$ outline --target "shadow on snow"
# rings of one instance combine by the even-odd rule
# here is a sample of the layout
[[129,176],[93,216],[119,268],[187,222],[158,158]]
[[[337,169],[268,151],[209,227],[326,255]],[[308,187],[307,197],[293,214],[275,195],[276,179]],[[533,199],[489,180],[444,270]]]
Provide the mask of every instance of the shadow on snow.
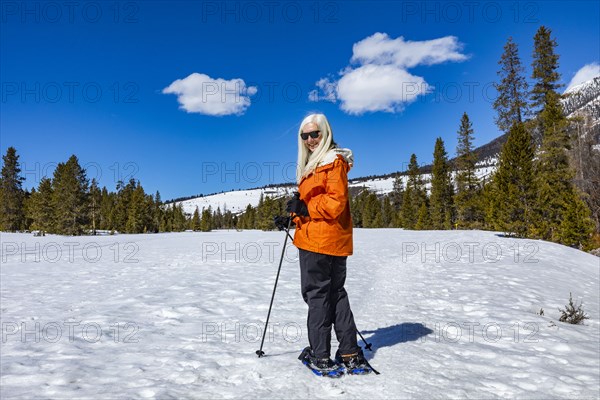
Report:
[[[371,358],[376,352],[380,348],[393,346],[400,343],[416,341],[434,332],[433,330],[420,323],[414,323],[406,322],[399,324],[374,330],[370,330],[360,331],[364,335],[371,335],[367,338],[365,338],[367,342],[372,344],[372,351],[365,351],[365,356]],[[360,339],[359,344],[363,341]]]

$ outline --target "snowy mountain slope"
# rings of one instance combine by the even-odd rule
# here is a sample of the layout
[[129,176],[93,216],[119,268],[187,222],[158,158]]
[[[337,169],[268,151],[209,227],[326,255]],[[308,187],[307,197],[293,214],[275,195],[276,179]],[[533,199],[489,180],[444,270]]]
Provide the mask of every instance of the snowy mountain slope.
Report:
[[[384,178],[374,178],[367,180],[357,179],[349,181],[349,188],[367,188],[371,191],[379,195],[384,195],[389,193],[393,190],[393,186],[395,178],[393,177],[388,177]],[[478,178],[481,179],[488,177],[495,169],[496,158],[488,158],[477,163],[475,173]],[[431,173],[424,173],[420,175],[425,182],[426,191],[430,190]],[[403,187],[406,188],[408,179],[408,175],[403,175],[401,176]],[[453,172],[452,177],[456,176]]]
[[277,186],[279,187],[260,188],[227,192],[189,199],[177,203],[182,205],[184,212],[191,215],[198,206],[200,212],[205,208],[211,207],[214,212],[219,207],[222,213],[228,210],[235,214],[243,212],[249,204],[255,207],[258,205],[261,195],[278,197],[291,195],[295,189],[290,186]]
[[[291,196],[296,189],[293,185],[283,185],[281,186],[272,186],[254,189],[233,191],[193,198],[175,202],[182,205],[184,212],[190,215],[194,213],[197,206],[200,212],[205,208],[211,207],[214,212],[219,207],[222,212],[229,210],[235,213],[242,213],[249,204],[254,207],[258,205],[261,195],[278,197],[285,196]],[[359,190],[363,188],[367,188],[380,196],[387,194],[393,190],[394,177],[386,177],[384,178],[375,178],[366,180],[360,179],[349,180],[349,189]],[[487,159],[477,163],[476,175],[480,178],[488,177],[495,169],[495,159]],[[430,184],[431,174],[422,174],[425,184],[426,189],[430,190]],[[408,176],[401,176],[404,187],[406,187]]]
[[[285,196],[291,196],[296,189],[293,185],[275,186],[245,190],[226,192],[188,199],[176,202],[182,205],[184,212],[191,215],[198,206],[200,212],[205,208],[211,207],[214,212],[219,207],[222,212],[229,210],[234,213],[240,213],[244,211],[248,204],[254,207],[258,205],[261,195],[278,197]],[[379,195],[387,194],[393,190],[394,177],[387,177],[383,178],[375,178],[366,180],[362,179],[349,180],[349,188],[358,190],[362,188],[367,188]],[[476,174],[480,179],[488,176],[494,171],[496,159],[488,159],[478,162]],[[431,174],[422,174],[423,179],[426,181],[426,189],[429,190]],[[405,188],[409,176],[401,176]]]
[[592,117],[596,124],[600,122],[600,76],[572,87],[564,93],[565,97],[562,102],[568,117],[573,117],[578,115],[587,114]]
[[[222,213],[226,208],[235,213],[242,212],[249,203],[254,207],[258,205],[261,194],[275,196],[290,195],[294,190],[293,185],[280,185],[282,186],[235,191],[209,195],[185,200],[177,203],[182,203],[185,212],[192,215],[197,206],[200,211],[210,205],[214,211],[220,206]],[[600,122],[600,76],[574,87],[565,93],[566,97],[562,102],[569,117],[585,114],[591,115],[596,124]],[[476,174],[480,178],[488,177],[496,168],[502,145],[507,139],[507,135],[503,135],[475,149],[478,158]],[[367,188],[380,195],[388,194],[393,188],[394,176],[388,175],[369,178],[354,178],[349,183],[350,188]],[[430,181],[431,165],[422,166],[424,181]],[[402,178],[405,187],[408,178],[405,174]]]
[[[599,258],[554,243],[504,238],[485,231],[407,231],[391,229],[355,230],[355,255],[349,258],[347,287],[357,324],[375,349],[366,355],[382,375],[327,380],[315,377],[295,359],[306,342],[306,305],[301,300],[297,254],[292,246],[286,253],[265,346],[266,358],[256,358],[283,241],[282,232],[232,231],[93,237],[34,236],[2,233],[2,256],[0,288],[2,325],[0,397],[4,398],[418,398],[598,398],[600,385]],[[558,323],[558,308],[566,304],[571,291],[590,317],[583,326]],[[545,316],[535,314],[543,307]]]

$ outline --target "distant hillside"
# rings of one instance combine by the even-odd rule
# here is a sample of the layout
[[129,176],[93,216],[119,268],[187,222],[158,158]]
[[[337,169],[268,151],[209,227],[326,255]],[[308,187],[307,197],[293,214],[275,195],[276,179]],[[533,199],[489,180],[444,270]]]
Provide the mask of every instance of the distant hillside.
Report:
[[[197,207],[201,210],[210,206],[214,210],[220,208],[222,212],[229,210],[235,213],[243,212],[248,205],[254,206],[258,205],[261,195],[287,196],[292,194],[295,189],[294,183],[282,183],[259,188],[185,197],[168,201],[167,203],[182,203],[185,213],[192,214]],[[563,105],[568,117],[574,117],[578,116],[591,117],[594,126],[600,126],[600,76],[574,87],[564,93]],[[366,188],[380,195],[384,195],[392,191],[395,178],[401,176],[405,184],[407,179],[407,171],[397,171],[392,173],[355,178],[349,181],[350,192],[353,195]],[[484,178],[488,176],[495,170],[497,161],[503,145],[507,139],[508,135],[504,134],[475,149],[477,156],[477,168],[476,173],[479,178]],[[423,165],[420,170],[427,182],[433,166],[432,165]],[[600,146],[600,134],[596,134],[595,140]],[[538,133],[534,132],[534,139],[539,142],[540,138]],[[449,161],[451,165],[455,162],[454,158]]]
[[[564,93],[565,98],[562,101],[565,112],[569,118],[586,115],[591,117],[596,124],[600,124],[600,76],[572,88]],[[494,169],[503,145],[507,139],[507,134],[504,134],[475,149],[477,156],[477,164],[479,168],[484,169],[491,167]],[[356,184],[358,183],[381,180],[392,179],[399,175],[405,175],[406,171],[399,171],[383,175],[376,175],[353,179],[352,182]],[[420,171],[424,174],[430,174],[432,167],[431,163],[420,167]],[[541,142],[540,132],[534,132],[534,138],[537,142]],[[596,135],[596,143],[600,144],[600,135]],[[449,160],[450,165],[454,165],[455,157]],[[487,176],[485,172],[479,176]]]

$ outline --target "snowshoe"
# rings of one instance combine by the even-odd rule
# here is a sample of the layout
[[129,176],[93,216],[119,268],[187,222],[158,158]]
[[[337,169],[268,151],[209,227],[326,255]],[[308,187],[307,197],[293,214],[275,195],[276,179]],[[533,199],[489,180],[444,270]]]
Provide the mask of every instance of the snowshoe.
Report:
[[326,358],[317,358],[314,356],[310,347],[306,347],[302,352],[298,358],[302,363],[316,375],[319,376],[333,378],[338,378],[344,375],[344,369],[343,365],[337,364],[328,357]]

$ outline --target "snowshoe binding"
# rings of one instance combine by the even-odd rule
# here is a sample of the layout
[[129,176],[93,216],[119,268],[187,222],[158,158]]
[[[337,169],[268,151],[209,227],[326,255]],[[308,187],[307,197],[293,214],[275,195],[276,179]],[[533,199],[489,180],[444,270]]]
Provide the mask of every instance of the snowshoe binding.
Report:
[[375,372],[368,362],[365,358],[362,350],[358,350],[360,351],[350,354],[343,354],[343,355],[336,351],[336,361],[339,365],[343,365],[345,368],[345,372],[351,375],[363,375]]

